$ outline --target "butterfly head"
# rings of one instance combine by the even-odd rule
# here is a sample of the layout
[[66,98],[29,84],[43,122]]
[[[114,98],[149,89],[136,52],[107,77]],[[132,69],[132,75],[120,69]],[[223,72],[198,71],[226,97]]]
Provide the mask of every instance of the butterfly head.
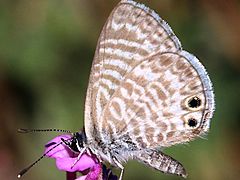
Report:
[[86,141],[86,136],[84,131],[79,132],[73,133],[73,135],[71,139],[68,140],[70,141],[67,141],[63,139],[62,140],[72,151],[77,152],[81,152],[81,150],[85,147]]

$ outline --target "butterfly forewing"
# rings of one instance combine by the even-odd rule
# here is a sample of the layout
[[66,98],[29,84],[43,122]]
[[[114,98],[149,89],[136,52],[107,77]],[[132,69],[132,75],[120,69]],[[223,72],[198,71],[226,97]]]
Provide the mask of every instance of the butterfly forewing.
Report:
[[90,77],[85,106],[85,127],[86,133],[89,139],[93,139],[93,134],[97,133],[101,128],[102,122],[99,122],[103,111],[106,105],[127,74],[137,65],[149,57],[155,54],[169,51],[174,52],[181,50],[181,45],[169,26],[154,12],[144,6],[131,1],[122,0],[115,8],[110,15],[103,29],[99,38],[92,66]]

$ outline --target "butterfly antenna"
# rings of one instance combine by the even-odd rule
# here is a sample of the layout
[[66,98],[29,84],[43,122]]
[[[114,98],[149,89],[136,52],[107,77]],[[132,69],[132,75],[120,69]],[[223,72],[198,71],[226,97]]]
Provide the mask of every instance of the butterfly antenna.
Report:
[[21,128],[17,130],[19,133],[25,133],[40,132],[61,132],[68,133],[72,133],[72,132],[68,130],[56,129],[55,128],[51,129],[25,129]]
[[25,168],[21,171],[20,172],[17,176],[17,178],[21,178],[27,171],[28,173],[29,168],[30,169],[35,165],[42,159],[43,159],[43,157],[47,155],[47,154],[58,146],[62,144],[64,142],[61,142],[57,144],[50,149],[46,152],[39,158],[34,162],[27,167]]

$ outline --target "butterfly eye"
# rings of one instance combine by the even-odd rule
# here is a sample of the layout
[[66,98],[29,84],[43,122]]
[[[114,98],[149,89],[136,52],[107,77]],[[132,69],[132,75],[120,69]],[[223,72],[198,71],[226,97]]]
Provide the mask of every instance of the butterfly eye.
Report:
[[201,99],[198,97],[196,96],[194,97],[190,99],[189,98],[188,105],[191,109],[192,108],[199,108],[197,107],[201,106]]
[[193,118],[190,118],[188,121],[188,125],[191,127],[196,127],[197,125],[197,120]]

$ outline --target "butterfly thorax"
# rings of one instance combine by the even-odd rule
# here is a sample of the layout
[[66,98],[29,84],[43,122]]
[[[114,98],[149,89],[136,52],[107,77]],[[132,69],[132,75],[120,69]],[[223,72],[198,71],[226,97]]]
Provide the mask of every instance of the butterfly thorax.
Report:
[[141,151],[135,143],[133,143],[129,136],[130,135],[125,134],[120,137],[114,137],[107,135],[103,135],[103,139],[102,136],[95,136],[95,138],[90,140],[87,140],[87,142],[86,146],[88,146],[91,151],[98,157],[100,161],[105,161],[110,163],[111,165],[118,166],[116,162],[123,163],[124,163],[130,159],[133,159],[135,154],[136,154],[140,151]]
[[88,139],[84,131],[80,132],[74,133],[70,141],[64,141],[67,146],[73,151],[77,153],[82,153],[83,150],[87,152],[91,151],[90,152],[97,156],[98,160],[101,161],[105,161],[111,164],[111,165],[118,166],[118,163],[122,164],[129,160],[129,159],[133,159],[135,155],[137,155],[139,151],[140,153],[140,148],[134,143],[132,141],[130,137],[126,134],[119,137],[118,138],[106,135],[105,135],[103,139],[102,136],[97,136],[96,135],[94,139]]

